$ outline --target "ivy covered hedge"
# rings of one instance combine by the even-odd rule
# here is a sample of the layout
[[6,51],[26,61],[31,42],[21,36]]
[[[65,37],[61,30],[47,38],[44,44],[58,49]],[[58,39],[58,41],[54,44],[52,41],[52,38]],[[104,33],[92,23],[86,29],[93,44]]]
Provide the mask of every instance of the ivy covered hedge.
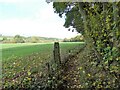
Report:
[[[99,69],[99,67],[103,68],[100,70],[104,70],[107,76],[106,78],[108,78],[112,80],[114,80],[109,82],[108,86],[104,85],[101,86],[104,88],[109,87],[116,88],[120,87],[119,83],[120,75],[119,69],[120,69],[120,28],[120,2],[97,2],[90,2],[92,3],[84,2],[61,2],[54,2],[53,4],[53,8],[54,8],[56,13],[58,13],[61,18],[64,14],[65,16],[65,22],[64,26],[67,28],[71,28],[71,26],[78,32],[82,34],[84,37],[88,50],[92,50],[90,52],[94,53],[96,57],[93,57],[92,56],[92,54],[88,54],[88,56],[93,58],[89,58],[86,60],[86,64],[88,60],[92,62],[97,64],[96,65]],[[101,81],[101,83],[108,82],[104,80],[106,79],[101,79],[99,78]],[[110,75],[110,77],[108,76]]]

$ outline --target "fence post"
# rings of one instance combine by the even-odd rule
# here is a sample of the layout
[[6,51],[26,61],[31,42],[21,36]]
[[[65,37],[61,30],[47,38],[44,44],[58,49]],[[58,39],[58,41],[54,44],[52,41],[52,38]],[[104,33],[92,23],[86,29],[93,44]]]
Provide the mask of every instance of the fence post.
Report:
[[54,52],[53,50],[54,56],[54,61],[57,65],[57,67],[59,67],[61,63],[60,52],[59,42],[55,42],[54,45]]

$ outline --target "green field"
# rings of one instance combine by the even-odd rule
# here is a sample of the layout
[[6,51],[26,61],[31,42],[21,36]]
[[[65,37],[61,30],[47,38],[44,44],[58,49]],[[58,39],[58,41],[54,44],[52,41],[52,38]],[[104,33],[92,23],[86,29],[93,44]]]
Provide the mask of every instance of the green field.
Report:
[[[42,43],[44,44],[36,43],[38,44],[30,43],[27,43],[23,44],[2,44],[2,60],[5,61],[10,59],[14,59],[16,56],[16,58],[26,56],[34,53],[38,53],[38,52],[42,54],[47,53],[45,52],[53,53],[50,51],[53,51],[53,43]],[[71,43],[67,42],[69,43],[60,43],[61,51],[61,52],[65,52],[65,51],[70,49],[74,47],[78,44],[81,44],[79,43]]]
[[43,53],[47,50],[50,51],[52,50],[51,46],[52,48],[52,43],[47,43],[49,44],[3,44],[2,47],[2,60],[4,61],[13,60],[15,58],[23,57],[31,54],[36,53],[38,52],[42,54]]
[[[11,79],[22,72],[26,72],[32,74],[39,73],[43,73],[43,67],[45,67],[45,63],[48,62],[50,62],[53,58],[53,45],[54,47],[53,43],[45,43],[47,44],[43,43],[45,44],[2,44],[2,61],[3,61],[2,65],[3,74],[2,76],[5,82],[3,83],[8,85],[12,83],[9,82],[15,83],[16,82],[11,81]],[[63,58],[67,54],[69,50],[74,51],[76,47],[79,47],[80,48],[84,46],[84,43],[80,42],[75,43],[67,42],[69,43],[65,42],[67,43],[60,43],[60,47],[61,55]],[[18,83],[21,79],[20,79],[21,77],[17,79]]]
[[10,44],[2,44],[2,49],[10,48],[17,47],[25,46],[36,45],[40,43],[13,43],[15,44],[12,43]]

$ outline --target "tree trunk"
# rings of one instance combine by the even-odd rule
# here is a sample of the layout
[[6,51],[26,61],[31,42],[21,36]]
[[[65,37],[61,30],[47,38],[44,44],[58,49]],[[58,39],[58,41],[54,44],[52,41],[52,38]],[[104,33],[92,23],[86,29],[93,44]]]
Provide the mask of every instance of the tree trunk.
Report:
[[89,34],[90,30],[87,25],[88,24],[87,21],[87,16],[85,10],[83,10],[82,5],[82,3],[79,3],[79,11],[83,18],[84,26],[84,35],[83,35],[85,39],[85,43],[87,44],[88,48],[92,48],[94,51],[98,59],[100,59],[98,61],[99,63],[101,59],[102,59],[100,54],[99,53],[96,49],[93,43],[94,41],[92,37],[91,38]]
[[118,32],[118,21],[117,23],[118,17],[117,19],[118,13],[118,8],[115,2],[113,2],[113,9],[114,21],[115,24],[113,30],[114,28],[113,33],[113,38],[114,46],[117,47],[117,39],[116,32]]

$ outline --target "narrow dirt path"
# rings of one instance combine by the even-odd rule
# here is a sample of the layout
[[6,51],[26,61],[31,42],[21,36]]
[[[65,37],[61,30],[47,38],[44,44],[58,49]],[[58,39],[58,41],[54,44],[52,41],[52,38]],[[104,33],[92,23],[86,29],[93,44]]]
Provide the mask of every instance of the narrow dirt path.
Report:
[[80,67],[80,65],[79,58],[80,60],[79,56],[81,51],[80,52],[73,56],[68,58],[68,61],[65,63],[63,72],[64,72],[62,76],[63,81],[64,85],[63,83],[64,90],[66,90],[66,88],[68,89],[72,89],[71,88],[75,90],[79,90],[81,88],[80,81],[80,69],[79,71]]

